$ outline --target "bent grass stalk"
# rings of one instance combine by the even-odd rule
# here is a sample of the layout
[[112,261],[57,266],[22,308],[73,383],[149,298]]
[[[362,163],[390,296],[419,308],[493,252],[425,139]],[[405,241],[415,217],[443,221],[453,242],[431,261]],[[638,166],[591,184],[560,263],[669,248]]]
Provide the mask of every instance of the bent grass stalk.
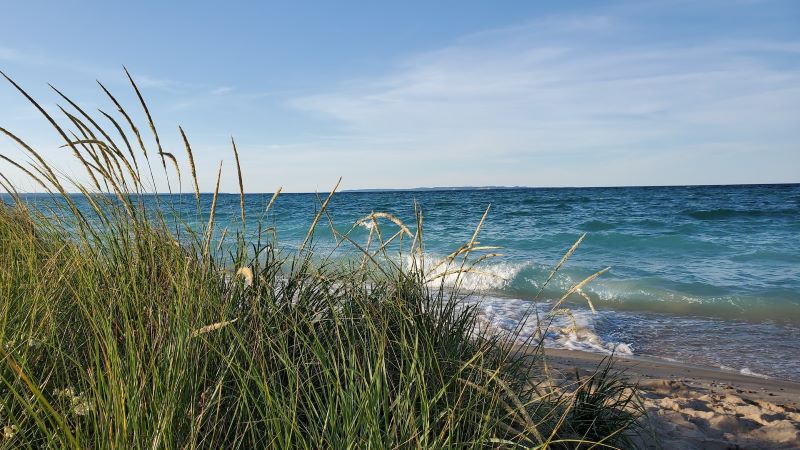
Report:
[[217,173],[215,188],[212,199],[212,202],[209,215],[209,218],[203,250],[203,254],[207,256],[213,233],[217,202],[223,162],[220,161]]
[[233,137],[231,137],[231,143],[234,155],[236,165],[238,182],[240,195],[240,206],[242,229],[244,233],[246,226],[244,192],[243,180],[238,151]]
[[196,169],[192,151],[191,146],[187,137],[182,127],[179,126],[179,131],[183,140],[188,159],[189,166],[193,184],[195,196],[198,209],[200,208],[200,194],[199,185],[197,179]]

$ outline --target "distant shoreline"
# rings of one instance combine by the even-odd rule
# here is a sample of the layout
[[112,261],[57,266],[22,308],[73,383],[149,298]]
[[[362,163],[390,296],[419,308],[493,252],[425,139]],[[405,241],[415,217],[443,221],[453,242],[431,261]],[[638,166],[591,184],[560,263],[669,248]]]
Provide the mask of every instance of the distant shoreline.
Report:
[[348,189],[339,191],[343,193],[360,192],[409,192],[464,191],[487,190],[554,190],[567,189],[571,190],[586,189],[626,189],[649,188],[700,188],[723,187],[746,187],[769,186],[791,186],[800,185],[800,182],[788,182],[786,183],[739,183],[729,184],[667,185],[629,185],[607,186],[557,186],[553,187],[549,186],[452,186],[430,187],[398,188],[378,188]]
[[[758,187],[782,187],[799,186],[800,182],[789,182],[787,183],[756,183],[722,184],[684,185],[631,185],[609,186],[478,186],[453,186],[431,187],[397,188],[379,188],[345,189],[336,191],[340,194],[362,193],[441,192],[478,191],[502,191],[553,190],[587,190],[610,189],[670,189],[693,188]],[[318,191],[282,191],[282,195],[315,195],[326,190]],[[159,193],[158,196],[181,195],[194,196],[191,191],[170,193]],[[244,195],[271,195],[275,192],[253,192],[244,192]],[[44,192],[20,192],[20,195],[50,195]],[[220,192],[216,195],[234,195],[239,196],[240,192]],[[200,191],[200,195],[213,195],[213,192]],[[84,195],[80,192],[66,192],[70,195]],[[12,195],[4,192],[0,192],[0,196]],[[143,196],[156,195],[151,193],[142,193]]]

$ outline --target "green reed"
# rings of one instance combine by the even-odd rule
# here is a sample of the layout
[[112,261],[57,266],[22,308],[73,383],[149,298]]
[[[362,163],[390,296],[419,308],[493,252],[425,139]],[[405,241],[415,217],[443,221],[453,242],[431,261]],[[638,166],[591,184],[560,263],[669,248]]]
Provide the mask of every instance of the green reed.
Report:
[[[477,240],[485,214],[470,240],[431,268],[420,257],[423,247],[423,214],[417,209],[415,225],[410,227],[387,213],[374,213],[358,221],[373,223],[366,245],[355,242],[348,233],[335,232],[337,242],[355,257],[337,261],[314,253],[314,230],[330,220],[326,209],[335,189],[321,203],[303,244],[296,250],[279,250],[264,218],[281,190],[267,204],[254,242],[246,241],[241,231],[229,236],[234,250],[222,251],[226,233],[214,229],[221,165],[210,210],[202,212],[196,170],[188,138],[181,128],[199,215],[208,218],[206,226],[172,228],[169,205],[147,210],[143,196],[157,191],[150,157],[157,157],[167,180],[181,175],[177,157],[164,150],[142,93],[128,75],[145,114],[157,150],[148,152],[144,136],[118,100],[101,85],[117,112],[93,117],[57,90],[72,110],[61,109],[70,128],[62,125],[11,79],[6,78],[42,113],[86,171],[86,184],[58,175],[41,154],[8,130],[0,128],[25,154],[23,159],[2,156],[5,163],[27,174],[61,206],[37,208],[27,205],[1,170],[0,184],[14,199],[0,209],[0,448],[233,448],[559,448],[628,446],[639,412],[634,388],[607,368],[564,389],[550,377],[540,339],[518,347],[515,335],[492,333],[478,322],[476,308],[459,303],[459,279],[494,254]],[[91,209],[79,209],[69,191],[81,193]],[[242,210],[244,186],[234,143]],[[380,221],[392,223],[397,232],[385,235]],[[413,262],[401,264],[403,251]]]

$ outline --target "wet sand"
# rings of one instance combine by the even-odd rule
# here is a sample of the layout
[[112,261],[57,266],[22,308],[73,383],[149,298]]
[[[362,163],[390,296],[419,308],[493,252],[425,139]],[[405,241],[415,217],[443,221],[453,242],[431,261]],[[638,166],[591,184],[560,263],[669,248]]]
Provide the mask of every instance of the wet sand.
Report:
[[[643,439],[643,448],[652,449],[800,449],[800,383],[782,380],[761,378],[717,369],[642,357],[617,357],[613,367],[634,381],[638,381],[648,416],[643,418],[652,436]],[[582,373],[591,373],[602,361],[603,355],[576,351],[547,349],[547,362],[556,378],[568,379],[573,377],[576,369]]]

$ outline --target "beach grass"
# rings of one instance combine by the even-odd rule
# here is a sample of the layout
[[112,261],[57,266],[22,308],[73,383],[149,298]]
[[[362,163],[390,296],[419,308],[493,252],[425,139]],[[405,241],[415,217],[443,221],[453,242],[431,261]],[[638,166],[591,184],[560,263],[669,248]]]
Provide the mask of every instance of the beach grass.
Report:
[[[230,448],[629,448],[641,413],[635,388],[606,364],[567,387],[554,383],[539,338],[520,344],[515,333],[498,333],[479,323],[476,307],[461,303],[461,274],[477,271],[494,250],[477,242],[485,214],[471,239],[435,265],[418,258],[424,247],[422,212],[417,208],[415,224],[406,224],[390,214],[374,213],[358,221],[372,224],[366,244],[330,228],[349,258],[332,258],[315,251],[315,229],[330,225],[327,208],[336,188],[322,198],[305,240],[295,248],[280,248],[268,221],[247,221],[251,233],[245,235],[244,183],[234,142],[232,150],[238,173],[242,227],[233,231],[217,229],[215,219],[220,170],[210,208],[203,209],[190,142],[181,128],[197,209],[204,226],[193,227],[170,213],[170,197],[157,195],[155,171],[163,171],[166,181],[182,177],[177,156],[164,150],[144,98],[131,77],[130,81],[146,116],[154,147],[113,95],[100,85],[117,111],[94,117],[56,90],[69,105],[62,125],[12,80],[8,80],[39,109],[86,171],[86,185],[59,175],[43,156],[6,128],[0,131],[25,153],[22,158],[3,155],[4,164],[24,173],[51,197],[32,206],[4,175],[0,179],[9,199],[0,208],[0,448]],[[265,206],[265,213],[278,199],[279,190]],[[582,282],[564,295],[579,294]],[[76,205],[78,197],[90,207]]]

